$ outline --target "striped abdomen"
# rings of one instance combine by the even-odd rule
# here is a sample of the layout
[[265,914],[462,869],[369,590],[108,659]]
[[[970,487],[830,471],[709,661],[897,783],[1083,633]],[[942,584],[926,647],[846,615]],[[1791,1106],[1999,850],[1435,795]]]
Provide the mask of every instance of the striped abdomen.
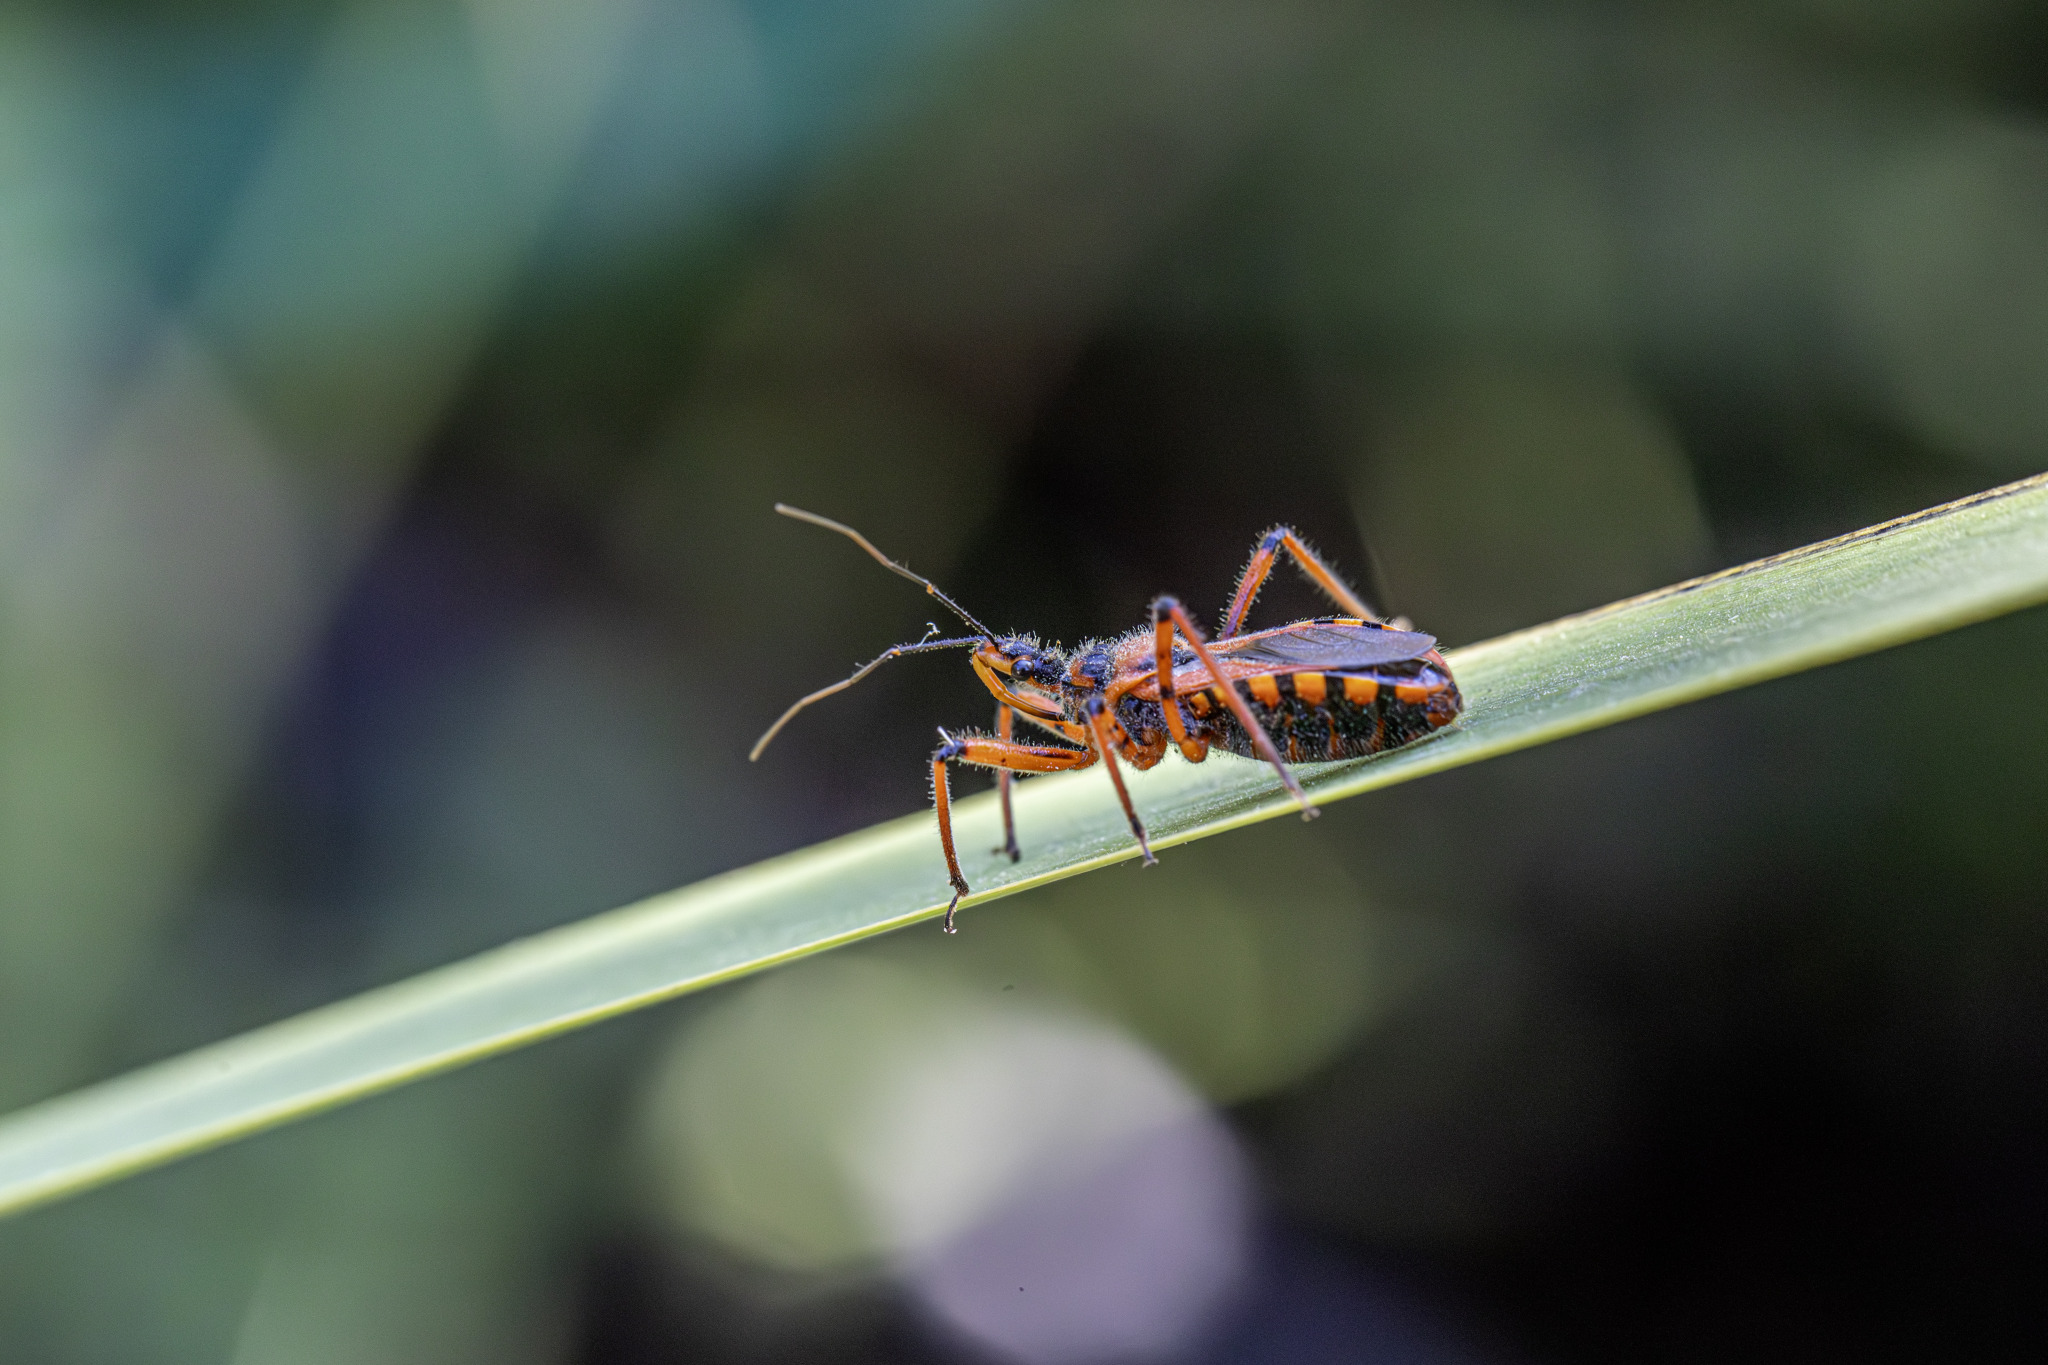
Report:
[[[1290,762],[1313,762],[1366,756],[1409,743],[1449,723],[1462,711],[1463,701],[1447,670],[1427,658],[1372,669],[1343,672],[1302,671],[1260,674],[1236,680],[1234,684],[1282,755]],[[1230,753],[1256,758],[1256,750],[1214,684],[1180,694],[1179,701],[1191,732]],[[1118,715],[1134,738],[1165,729],[1159,702],[1126,697]]]

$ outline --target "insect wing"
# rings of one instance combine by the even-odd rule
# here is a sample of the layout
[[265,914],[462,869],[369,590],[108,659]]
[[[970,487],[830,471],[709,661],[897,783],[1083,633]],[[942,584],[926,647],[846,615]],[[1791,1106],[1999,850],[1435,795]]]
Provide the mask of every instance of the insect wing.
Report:
[[1435,648],[1436,638],[1424,633],[1326,623],[1303,623],[1213,645],[1220,664],[1253,663],[1275,670],[1298,669],[1344,670],[1369,668],[1421,658]]

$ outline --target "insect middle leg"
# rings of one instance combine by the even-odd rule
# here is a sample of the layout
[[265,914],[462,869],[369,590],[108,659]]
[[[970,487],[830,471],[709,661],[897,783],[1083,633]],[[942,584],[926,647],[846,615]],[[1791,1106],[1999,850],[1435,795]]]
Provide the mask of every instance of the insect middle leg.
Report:
[[1188,762],[1199,763],[1207,759],[1208,742],[1190,735],[1176,693],[1172,643],[1175,627],[1171,615],[1162,613],[1161,606],[1166,599],[1161,599],[1153,608],[1155,640],[1155,676],[1164,720],[1171,738]]
[[1232,680],[1223,672],[1201,633],[1177,599],[1163,595],[1153,602],[1152,611],[1156,632],[1165,621],[1177,628],[1193,649],[1212,680],[1218,685],[1216,689],[1260,755],[1273,766],[1285,787],[1301,807],[1304,820],[1316,817],[1320,812],[1308,798],[1268,734],[1256,719]]
[[946,933],[954,933],[954,913],[961,897],[971,892],[960,870],[951,826],[948,764],[955,760],[997,769],[1001,772],[1049,772],[1085,768],[1098,760],[1094,750],[1074,750],[1053,746],[1029,746],[1000,738],[978,737],[955,738],[940,730],[942,742],[931,757],[935,808],[943,850],[954,895],[948,906],[943,927]]
[[1117,736],[1122,730],[1111,717],[1106,701],[1098,694],[1088,698],[1086,712],[1091,738],[1097,752],[1105,763],[1130,828],[1141,852],[1144,865],[1155,865],[1157,860],[1150,850],[1146,831],[1131,799],[1117,761]]
[[1218,639],[1230,638],[1239,632],[1280,551],[1284,548],[1302,570],[1335,602],[1348,613],[1366,619],[1377,619],[1371,609],[1358,594],[1340,579],[1289,527],[1279,526],[1268,532],[1261,540],[1241,577],[1224,619]]

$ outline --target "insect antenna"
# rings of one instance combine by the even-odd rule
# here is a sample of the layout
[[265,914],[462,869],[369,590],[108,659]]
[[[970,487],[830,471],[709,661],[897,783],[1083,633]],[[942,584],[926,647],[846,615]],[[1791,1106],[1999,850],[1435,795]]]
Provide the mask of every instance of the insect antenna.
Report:
[[995,639],[994,633],[931,582],[886,556],[862,535],[851,527],[822,516],[778,502],[773,508],[777,513],[843,534],[891,572],[919,584],[931,595],[982,636],[991,641]]
[[851,687],[888,660],[904,655],[938,651],[944,649],[979,645],[984,641],[979,637],[932,640],[938,629],[933,625],[919,642],[891,647],[843,680],[818,690],[802,698],[789,707],[756,742],[748,756],[750,762],[755,761],[773,739],[799,712],[813,703]]

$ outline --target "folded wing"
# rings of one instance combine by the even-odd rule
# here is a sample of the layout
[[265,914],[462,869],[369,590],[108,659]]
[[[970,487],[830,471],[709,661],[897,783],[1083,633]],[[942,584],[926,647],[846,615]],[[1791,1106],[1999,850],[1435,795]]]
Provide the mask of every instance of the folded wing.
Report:
[[[1435,637],[1421,632],[1399,631],[1367,624],[1355,625],[1327,622],[1307,622],[1216,642],[1209,644],[1226,678],[1309,671],[1360,672],[1421,660],[1436,647]],[[1201,688],[1211,681],[1206,670],[1194,664],[1191,653],[1184,644],[1177,649],[1176,690],[1187,691]],[[1132,690],[1132,695],[1149,700],[1158,696],[1156,678],[1148,676]]]
[[1327,623],[1305,623],[1212,644],[1210,649],[1231,673],[1230,662],[1256,663],[1271,671],[1298,669],[1346,670],[1368,668],[1418,659],[1435,649],[1436,638],[1425,633]]

